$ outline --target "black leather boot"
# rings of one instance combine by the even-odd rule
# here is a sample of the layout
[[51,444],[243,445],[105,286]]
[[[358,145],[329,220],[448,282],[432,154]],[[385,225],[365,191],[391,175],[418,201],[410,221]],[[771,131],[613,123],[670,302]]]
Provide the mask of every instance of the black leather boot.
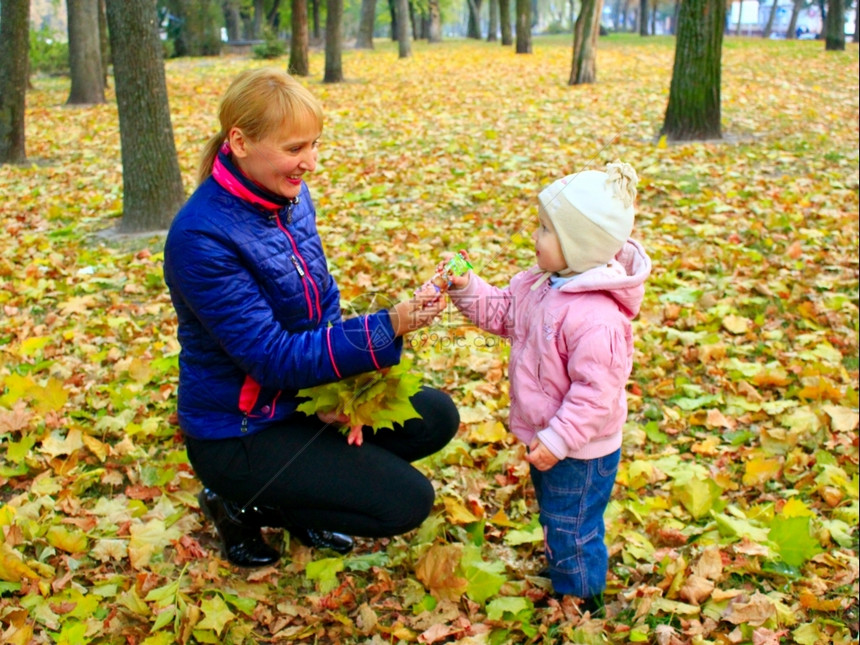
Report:
[[330,549],[341,554],[349,553],[354,547],[354,540],[350,536],[340,533],[323,530],[286,526],[285,529],[290,532],[291,537],[296,538],[305,545],[317,548],[321,548]]
[[279,553],[264,541],[259,527],[242,522],[240,518],[236,518],[229,508],[230,504],[208,489],[204,488],[198,496],[199,505],[203,513],[215,526],[221,540],[225,556],[232,564],[242,567],[259,567],[269,565],[279,561],[280,557]]
[[304,528],[289,524],[279,508],[259,505],[248,505],[243,507],[231,502],[224,502],[228,513],[243,524],[259,527],[276,527],[283,528],[289,532],[292,537],[298,540],[303,544],[310,547],[330,549],[342,554],[350,552],[354,547],[354,540],[350,536],[340,533],[324,530]]

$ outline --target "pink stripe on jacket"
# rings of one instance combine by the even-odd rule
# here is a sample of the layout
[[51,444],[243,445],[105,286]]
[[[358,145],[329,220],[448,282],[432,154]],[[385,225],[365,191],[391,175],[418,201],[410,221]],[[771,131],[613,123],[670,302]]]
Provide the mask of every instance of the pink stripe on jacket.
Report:
[[453,302],[474,324],[489,332],[510,338],[512,342],[509,364],[510,390],[510,430],[523,442],[530,444],[536,435],[547,448],[559,458],[593,459],[612,453],[621,446],[622,429],[627,417],[626,385],[632,368],[633,344],[631,321],[638,314],[644,294],[644,282],[651,270],[651,262],[643,248],[635,241],[629,239],[614,260],[606,266],[590,270],[555,289],[545,281],[532,291],[532,286],[543,274],[536,268],[517,274],[505,289],[494,288],[473,274],[466,289],[448,291]]

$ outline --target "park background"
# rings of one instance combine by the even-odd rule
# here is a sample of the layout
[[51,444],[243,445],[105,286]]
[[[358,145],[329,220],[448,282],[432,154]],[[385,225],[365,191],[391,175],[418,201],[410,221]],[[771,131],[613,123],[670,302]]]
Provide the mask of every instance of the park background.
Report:
[[[722,140],[671,144],[657,136],[665,113],[673,59],[673,38],[611,33],[597,42],[597,83],[568,86],[572,37],[535,35],[533,53],[520,56],[496,43],[450,38],[434,46],[416,41],[411,58],[400,59],[395,43],[379,38],[373,51],[344,50],[345,83],[322,84],[323,53],[313,49],[306,83],[324,104],[327,118],[318,172],[309,179],[324,241],[348,312],[400,299],[430,275],[441,252],[466,248],[482,276],[499,284],[531,263],[536,192],[563,174],[619,158],[634,164],[641,177],[636,236],[649,250],[655,267],[635,330],[638,338],[622,464],[607,522],[611,559],[607,620],[583,619],[568,606],[534,607],[547,582],[539,577],[541,538],[521,447],[507,433],[506,346],[451,315],[412,339],[410,351],[426,382],[449,391],[462,411],[462,430],[448,449],[421,464],[438,489],[435,513],[418,531],[389,540],[360,540],[357,552],[341,558],[287,543],[281,565],[249,573],[228,566],[196,506],[198,484],[189,470],[174,418],[177,354],[175,321],[161,276],[161,236],[119,236],[108,232],[121,216],[123,184],[118,121],[110,84],[105,105],[67,106],[69,78],[35,72],[27,98],[27,164],[0,167],[0,354],[0,484],[0,619],[3,642],[116,643],[271,642],[358,643],[843,643],[856,642],[858,630],[858,49],[826,53],[821,42],[728,37],[723,44]],[[171,116],[185,191],[192,191],[198,153],[216,126],[216,103],[231,77],[250,66],[287,64],[284,57],[263,62],[247,53],[166,61]]]

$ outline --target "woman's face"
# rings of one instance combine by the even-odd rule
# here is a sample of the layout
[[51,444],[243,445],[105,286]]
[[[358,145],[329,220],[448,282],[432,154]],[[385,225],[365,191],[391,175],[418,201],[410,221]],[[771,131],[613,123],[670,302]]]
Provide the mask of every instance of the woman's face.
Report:
[[250,141],[239,128],[233,128],[228,136],[234,161],[247,177],[272,193],[287,198],[294,198],[299,195],[304,175],[315,170],[317,160],[320,131],[315,123],[309,123],[305,128],[282,128],[258,141]]
[[562,271],[567,267],[559,239],[550,220],[542,208],[539,208],[539,222],[538,227],[532,237],[535,245],[535,251],[537,264],[542,270],[554,273]]

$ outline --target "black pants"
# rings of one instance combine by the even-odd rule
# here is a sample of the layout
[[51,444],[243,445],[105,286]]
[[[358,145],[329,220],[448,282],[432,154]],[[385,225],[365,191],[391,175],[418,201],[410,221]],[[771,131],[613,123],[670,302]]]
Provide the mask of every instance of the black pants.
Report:
[[349,445],[339,429],[322,423],[319,419],[297,413],[282,424],[244,437],[219,440],[198,440],[186,436],[187,455],[197,475],[206,487],[241,506],[264,506],[279,509],[284,525],[334,531],[356,536],[379,537],[401,534],[419,526],[431,511],[435,496],[432,483],[409,463],[432,454],[446,445],[458,430],[459,415],[452,401],[445,393],[424,387],[411,401],[422,416],[392,430],[373,431],[365,428],[363,446]]

